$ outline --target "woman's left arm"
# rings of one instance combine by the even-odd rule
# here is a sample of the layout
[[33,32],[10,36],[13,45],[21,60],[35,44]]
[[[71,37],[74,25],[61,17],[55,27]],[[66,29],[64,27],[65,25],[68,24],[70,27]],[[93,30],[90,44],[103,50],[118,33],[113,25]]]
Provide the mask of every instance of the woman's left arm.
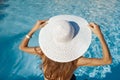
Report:
[[34,33],[34,32],[40,28],[44,27],[46,23],[47,20],[41,20],[37,21],[37,23],[35,25],[26,36],[22,41],[20,45],[19,44],[19,49],[25,52],[33,54],[37,54],[41,56],[43,55],[42,51],[41,51],[40,47],[29,47],[28,44],[30,39]]

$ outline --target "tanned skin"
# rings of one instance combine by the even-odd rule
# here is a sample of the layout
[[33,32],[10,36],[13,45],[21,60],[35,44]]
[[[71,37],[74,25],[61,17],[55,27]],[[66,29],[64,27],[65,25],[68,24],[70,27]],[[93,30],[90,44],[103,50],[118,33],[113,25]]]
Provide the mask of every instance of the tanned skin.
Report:
[[[98,25],[92,22],[90,23],[89,23],[88,27],[91,29],[94,34],[96,34],[101,44],[102,49],[102,53],[100,53],[104,56],[101,58],[87,58],[83,57],[83,56],[77,59],[76,66],[77,66],[76,68],[80,66],[97,66],[110,64],[112,63],[112,59],[110,53],[110,52],[107,45],[103,35]],[[39,46],[32,47],[28,46],[29,41],[30,39],[25,37],[22,41],[19,47],[20,49],[21,50],[28,53],[35,54],[39,55],[42,59],[43,61],[44,56],[45,56],[43,52],[42,51]],[[34,26],[29,32],[27,35],[31,37],[32,37],[32,36],[34,33],[35,32],[39,29],[43,27],[47,24],[47,20],[38,20]],[[93,53],[91,54],[95,54],[97,53]],[[45,80],[47,80],[46,78]]]

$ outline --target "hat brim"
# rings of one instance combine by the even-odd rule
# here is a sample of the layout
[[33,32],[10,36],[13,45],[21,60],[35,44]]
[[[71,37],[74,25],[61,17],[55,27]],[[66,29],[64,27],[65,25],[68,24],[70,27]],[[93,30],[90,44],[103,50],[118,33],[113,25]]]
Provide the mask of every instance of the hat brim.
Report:
[[[48,24],[44,25],[46,26],[44,27],[40,30],[39,37],[39,44],[41,49],[45,55],[49,58],[54,61],[61,62],[69,62],[74,60],[78,58],[84,54],[87,50],[91,42],[91,31],[88,26],[88,22],[84,19],[83,18],[72,15],[57,15],[59,16],[55,16],[49,19],[48,23]],[[51,29],[52,25],[50,24],[49,23],[49,21],[55,21],[58,20],[64,20],[76,22],[80,28],[80,29],[77,34],[72,40],[68,42],[63,44],[59,44],[55,43],[54,39],[53,41],[52,32],[52,27]]]

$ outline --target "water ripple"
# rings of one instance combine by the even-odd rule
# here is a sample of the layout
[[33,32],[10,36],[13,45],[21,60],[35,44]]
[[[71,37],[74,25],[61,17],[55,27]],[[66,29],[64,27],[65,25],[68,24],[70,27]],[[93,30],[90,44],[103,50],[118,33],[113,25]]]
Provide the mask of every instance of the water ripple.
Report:
[[[62,14],[70,14],[80,16],[86,19],[90,22],[93,21],[99,24],[102,31],[110,49],[111,54],[112,56],[113,62],[111,65],[94,67],[80,67],[75,71],[75,75],[78,76],[87,76],[100,79],[101,80],[101,78],[105,78],[107,73],[112,73],[110,69],[116,66],[120,63],[120,53],[119,55],[120,49],[120,21],[120,13],[119,15],[120,9],[120,1],[118,0],[93,0],[95,1],[89,0],[61,0],[49,0],[51,1],[45,0],[19,0],[11,1],[13,0],[8,0],[1,4],[3,5],[0,4],[0,11],[2,11],[2,13],[0,13],[0,44],[3,46],[0,46],[1,53],[0,56],[1,60],[0,61],[0,79],[3,80],[31,80],[36,79],[36,80],[42,77],[43,75],[42,71],[39,67],[41,62],[40,58],[35,55],[28,54],[19,50],[18,47],[21,41],[24,37],[27,32],[31,29],[35,22],[39,19],[47,19],[51,17],[52,16]],[[102,57],[102,51],[100,43],[97,37],[93,33],[92,38],[92,42],[89,49],[88,50],[85,54],[84,56],[89,57]],[[37,39],[39,31],[33,35],[33,37],[28,45],[33,46],[38,45],[38,39]]]

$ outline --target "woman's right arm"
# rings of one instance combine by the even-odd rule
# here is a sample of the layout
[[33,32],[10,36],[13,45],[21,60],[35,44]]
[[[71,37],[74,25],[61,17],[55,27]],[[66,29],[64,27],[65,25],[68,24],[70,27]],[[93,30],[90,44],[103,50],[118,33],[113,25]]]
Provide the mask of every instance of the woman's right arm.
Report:
[[77,62],[77,66],[98,66],[102,65],[111,64],[112,63],[112,59],[107,45],[102,33],[98,25],[94,23],[90,23],[89,26],[92,31],[97,35],[100,41],[102,48],[103,53],[103,57],[101,58],[90,58],[80,57]]

